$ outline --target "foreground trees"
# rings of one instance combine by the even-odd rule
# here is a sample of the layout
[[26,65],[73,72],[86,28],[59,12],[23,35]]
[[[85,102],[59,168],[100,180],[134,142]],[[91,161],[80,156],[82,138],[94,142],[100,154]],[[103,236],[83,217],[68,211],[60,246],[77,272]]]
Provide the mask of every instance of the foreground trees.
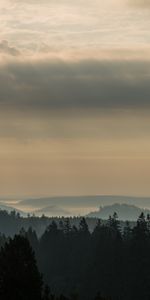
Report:
[[[38,270],[36,262],[33,251],[29,243],[28,239],[24,235],[26,235],[22,230],[21,235],[15,235],[14,239],[9,239],[1,249],[0,252],[0,299],[3,300],[78,300],[78,294],[73,294],[69,297],[65,297],[64,295],[56,296],[50,292],[50,288],[46,285],[44,288],[43,281],[41,275]],[[104,298],[98,293],[94,300],[108,300]],[[51,229],[56,230],[54,224],[52,224]]]
[[14,239],[10,239],[9,242],[6,242],[5,246],[1,248],[0,255],[0,299],[3,300],[34,300],[32,299],[38,300],[42,300],[42,279],[37,267],[33,251],[27,239],[23,236],[15,235]]
[[[90,232],[85,219],[82,219],[78,227],[71,226],[69,218],[58,224],[52,222],[39,240],[33,230],[29,229],[26,233],[23,229],[20,234],[11,239],[0,236],[1,245],[0,256],[0,299],[5,300],[100,300],[150,300],[150,217],[145,218],[144,214],[140,215],[135,226],[131,228],[128,222],[122,229],[115,213],[108,221],[104,223],[99,220],[93,232]],[[36,258],[38,263],[38,267],[37,266],[34,254],[30,244],[36,251]],[[43,280],[38,268],[43,274]],[[49,285],[44,286],[42,281]]]
[[116,213],[104,223],[99,220],[93,232],[90,233],[85,219],[82,219],[78,228],[72,227],[68,224],[68,220],[59,226],[54,222],[48,228],[39,241],[38,262],[45,279],[50,284],[51,288],[54,293],[63,293],[69,296],[72,292],[77,292],[81,300],[93,300],[95,295],[101,293],[101,298],[107,297],[113,300],[150,300],[150,224],[149,217],[146,218],[142,213],[132,229],[127,221],[125,228],[121,228]]

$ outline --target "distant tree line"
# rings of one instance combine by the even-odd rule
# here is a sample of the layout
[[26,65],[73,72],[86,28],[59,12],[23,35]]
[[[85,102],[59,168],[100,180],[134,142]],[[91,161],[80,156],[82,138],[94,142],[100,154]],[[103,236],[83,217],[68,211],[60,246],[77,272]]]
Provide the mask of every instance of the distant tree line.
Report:
[[[98,220],[94,230],[90,232],[85,218],[80,219],[79,226],[71,225],[69,219],[65,218],[58,223],[53,220],[39,239],[35,231],[30,228],[26,232],[23,228],[19,234],[13,238],[6,238],[3,234],[0,238],[1,251],[0,249],[0,299],[23,300],[78,300],[76,299],[86,300],[150,300],[150,216],[145,217],[143,212],[139,217],[133,229],[128,221],[122,230],[116,212],[104,223],[100,220]],[[9,294],[4,296],[6,289]],[[30,291],[30,295],[27,295],[27,291]],[[43,277],[39,274],[43,272]]]
[[[34,215],[28,214],[28,216],[24,217],[14,210],[15,211],[8,212],[5,210],[1,210],[0,208],[0,231],[3,235],[3,232],[6,236],[10,236],[12,237],[20,232],[21,228],[23,228],[27,231],[31,226],[33,230],[35,230],[38,236],[38,237],[42,235],[43,234],[45,230],[52,221],[55,221],[58,225],[60,221],[64,222],[65,218],[66,217],[48,217],[44,215],[40,217]],[[86,218],[90,231],[93,231],[97,221],[97,218],[90,218]],[[76,225],[74,226],[78,227],[81,219],[80,217],[69,217],[70,223],[72,225]]]

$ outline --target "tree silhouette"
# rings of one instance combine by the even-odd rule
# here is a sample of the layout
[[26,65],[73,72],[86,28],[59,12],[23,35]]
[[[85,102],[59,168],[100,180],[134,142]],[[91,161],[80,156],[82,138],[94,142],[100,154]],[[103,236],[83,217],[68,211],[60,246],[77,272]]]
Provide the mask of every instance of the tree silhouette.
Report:
[[[150,216],[145,217],[143,213],[141,213],[136,223],[130,222],[119,222],[116,214],[108,218],[110,220],[98,220],[94,230],[88,229],[91,219],[81,218],[52,218],[50,223],[45,231],[39,239],[33,228],[21,229],[20,235],[10,239],[0,234],[0,265],[0,300],[75,300],[79,299],[86,300],[133,300],[150,300]],[[35,257],[32,251],[31,246],[36,249],[36,256],[38,263],[39,269],[43,272],[45,283],[49,285],[51,289],[46,286],[42,289],[42,280],[36,265]],[[9,216],[4,212],[4,219]],[[17,216],[13,214],[13,218],[17,218]],[[18,221],[22,218],[18,217]]]
[[83,217],[80,222],[79,225],[79,232],[86,234],[89,234],[89,229],[86,221],[84,217]]
[[22,236],[17,235],[12,239],[11,239],[6,243],[4,247],[1,248],[0,255],[0,299],[3,300],[34,300],[32,299],[41,300],[42,298],[42,279],[37,267],[33,251],[27,239]]

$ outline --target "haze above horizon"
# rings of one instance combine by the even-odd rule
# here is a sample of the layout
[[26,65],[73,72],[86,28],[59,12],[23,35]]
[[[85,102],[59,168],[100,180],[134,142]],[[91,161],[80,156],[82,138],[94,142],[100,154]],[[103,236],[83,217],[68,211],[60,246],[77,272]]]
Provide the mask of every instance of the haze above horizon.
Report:
[[1,0],[0,5],[1,27],[0,50],[0,184],[0,194],[6,197],[33,197],[37,195],[44,197],[58,195],[77,195],[105,194],[150,196],[150,82],[150,1],[134,0],[107,0],[102,3],[97,0],[79,0],[75,1],[69,0],[48,1],[30,0]]

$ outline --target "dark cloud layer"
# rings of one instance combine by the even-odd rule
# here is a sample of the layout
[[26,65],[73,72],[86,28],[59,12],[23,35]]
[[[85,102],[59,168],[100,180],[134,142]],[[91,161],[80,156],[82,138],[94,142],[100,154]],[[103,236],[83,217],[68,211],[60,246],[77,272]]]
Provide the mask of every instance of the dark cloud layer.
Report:
[[88,60],[77,62],[54,62],[50,61],[22,62],[18,60],[15,62],[1,66],[0,71],[0,104],[7,107],[38,109],[44,109],[89,108],[132,108],[139,107],[141,108],[150,107],[150,62],[138,61],[103,61]]

